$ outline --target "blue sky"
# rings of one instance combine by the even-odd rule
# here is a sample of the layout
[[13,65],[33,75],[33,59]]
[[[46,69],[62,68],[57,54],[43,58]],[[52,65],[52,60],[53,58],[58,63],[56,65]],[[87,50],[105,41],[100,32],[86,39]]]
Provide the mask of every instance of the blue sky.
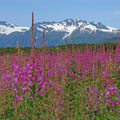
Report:
[[86,20],[90,22],[93,21],[97,22],[101,22],[106,25],[109,26],[113,27],[118,28],[120,29],[120,0],[0,0],[0,21],[8,21],[12,23],[16,24],[20,26],[31,26],[31,15],[32,11],[34,12],[35,16],[35,22],[50,21],[60,21],[64,20],[68,18],[72,18],[74,19],[79,18],[83,20]]

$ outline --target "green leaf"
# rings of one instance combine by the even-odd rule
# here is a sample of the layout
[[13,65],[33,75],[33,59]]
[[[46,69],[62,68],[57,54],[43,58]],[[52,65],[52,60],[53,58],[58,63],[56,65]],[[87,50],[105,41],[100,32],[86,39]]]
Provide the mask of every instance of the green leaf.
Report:
[[50,100],[45,100],[44,103],[48,105],[51,103]]
[[33,84],[31,87],[32,93],[34,98],[35,92],[35,86],[37,85]]
[[97,120],[101,120],[101,118],[97,116],[96,119]]
[[117,89],[120,89],[120,82],[118,82],[117,85]]

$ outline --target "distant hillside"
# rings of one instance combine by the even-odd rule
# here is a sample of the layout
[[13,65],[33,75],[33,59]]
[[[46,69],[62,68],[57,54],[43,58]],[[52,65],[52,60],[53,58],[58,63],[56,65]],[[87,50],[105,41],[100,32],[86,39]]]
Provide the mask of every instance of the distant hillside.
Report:
[[116,38],[112,38],[104,39],[103,42],[105,43],[109,42],[114,43],[116,43],[118,39],[118,37],[114,37]]

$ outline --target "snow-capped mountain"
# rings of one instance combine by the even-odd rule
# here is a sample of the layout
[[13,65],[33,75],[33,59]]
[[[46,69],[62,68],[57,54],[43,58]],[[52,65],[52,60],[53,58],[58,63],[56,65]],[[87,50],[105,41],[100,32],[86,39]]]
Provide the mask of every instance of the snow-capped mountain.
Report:
[[8,35],[14,32],[24,32],[28,30],[30,28],[26,27],[20,27],[14,24],[9,23],[5,21],[0,21],[0,34],[4,34]]
[[[93,22],[89,22],[79,19],[66,19],[66,20],[59,22],[39,22],[34,24],[34,29],[35,39],[38,46],[41,47],[42,41],[42,33],[44,28],[45,30],[45,36],[46,46],[53,46],[66,43],[65,42],[65,39],[69,40],[68,41],[68,43],[72,43],[72,38],[74,35],[75,39],[75,43],[85,43],[88,39],[90,43],[99,43],[99,41],[116,37],[118,32],[120,32],[118,29],[106,26],[101,23],[102,22],[97,23]],[[11,24],[7,22],[0,22],[0,46],[4,47],[9,46],[16,46],[16,42],[18,39],[22,47],[23,46],[30,46],[31,34],[30,36],[31,29],[27,27],[20,27],[14,24]]]
[[79,19],[67,19],[61,22],[50,22],[36,23],[35,25],[37,26],[37,30],[42,31],[44,30],[42,29],[46,29],[46,32],[54,31],[59,32],[65,32],[65,34],[62,39],[64,39],[70,36],[74,31],[79,29],[80,33],[90,33],[98,31],[111,33],[115,33],[119,31],[115,28],[110,27],[103,25],[100,21],[99,23],[91,22],[90,23],[86,21],[83,21]]

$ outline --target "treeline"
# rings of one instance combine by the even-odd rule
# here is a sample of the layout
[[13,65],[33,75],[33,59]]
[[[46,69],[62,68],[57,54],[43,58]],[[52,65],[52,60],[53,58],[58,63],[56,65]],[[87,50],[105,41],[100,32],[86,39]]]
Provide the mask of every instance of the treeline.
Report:
[[[13,47],[9,47],[3,48],[4,47],[0,48],[0,53],[1,55],[6,54],[10,54],[17,53],[17,48]],[[60,46],[51,47],[53,48],[47,47],[46,46],[46,51],[49,52],[53,52],[54,50],[54,52],[60,49],[63,51],[65,50],[65,46],[67,45],[58,45]],[[115,51],[116,45],[116,43],[104,43],[105,50],[107,50],[108,47],[112,47]],[[75,49],[81,48],[81,46],[83,50],[87,47],[87,43],[82,43],[84,44],[74,44]],[[27,53],[30,54],[31,52],[31,47],[26,47],[22,48],[19,49],[21,49],[23,53]],[[94,46],[95,45],[96,45],[97,48],[100,48],[101,44],[93,44],[88,44],[88,47],[91,47],[93,50]],[[72,44],[68,44],[67,47],[68,49],[72,50]],[[42,48],[36,48],[36,52],[42,51]]]
[[[107,48],[111,47],[115,50],[117,43],[105,43],[101,45],[104,45],[105,49],[106,51],[107,49]],[[87,43],[82,43],[84,44],[74,44],[75,49],[81,48],[81,46],[83,50],[87,47]],[[96,45],[96,48],[100,48],[101,44],[93,44],[88,44],[89,49],[91,47],[93,49],[95,45]],[[65,45],[59,45],[61,46],[57,46],[63,50],[65,49]],[[68,44],[67,46],[71,51],[72,47],[72,44]]]

